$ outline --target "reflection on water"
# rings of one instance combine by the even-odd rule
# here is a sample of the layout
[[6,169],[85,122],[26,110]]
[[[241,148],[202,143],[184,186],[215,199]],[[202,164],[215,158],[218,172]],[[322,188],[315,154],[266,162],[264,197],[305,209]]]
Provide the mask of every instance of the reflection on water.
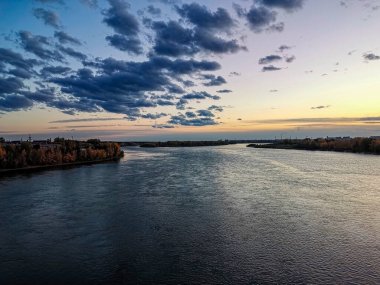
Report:
[[124,159],[119,163],[102,164],[59,171],[47,171],[28,176],[11,177],[0,180],[0,284],[236,284],[380,284],[380,156],[284,150],[253,149],[238,145],[209,148],[161,149],[128,148]]

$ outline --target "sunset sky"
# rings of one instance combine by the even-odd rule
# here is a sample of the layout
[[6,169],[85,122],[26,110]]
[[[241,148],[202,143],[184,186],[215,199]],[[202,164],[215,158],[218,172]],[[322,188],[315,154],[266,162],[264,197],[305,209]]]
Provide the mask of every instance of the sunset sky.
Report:
[[121,140],[221,139],[244,139],[284,137],[355,136],[380,136],[380,0],[221,0],[217,1],[155,0],[0,0],[0,136],[9,139],[27,138],[29,133],[35,138],[73,137],[78,139],[95,138]]

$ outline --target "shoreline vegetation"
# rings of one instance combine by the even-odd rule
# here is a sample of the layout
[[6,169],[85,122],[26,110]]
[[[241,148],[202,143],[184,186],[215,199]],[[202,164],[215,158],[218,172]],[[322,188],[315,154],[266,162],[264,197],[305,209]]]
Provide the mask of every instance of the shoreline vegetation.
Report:
[[344,152],[366,154],[371,154],[380,155],[380,138],[320,138],[316,139],[301,139],[303,140],[295,139],[289,139],[281,140],[266,144],[258,144],[254,143],[246,146],[248,147],[264,149],[285,149],[298,150],[321,151],[325,151]]
[[258,143],[268,143],[275,142],[272,140],[219,140],[217,141],[177,141],[155,142],[120,142],[121,146],[136,146],[144,148],[157,148],[162,147],[167,148],[174,147],[193,147],[216,146],[221,146],[237,144]]
[[95,139],[84,141],[66,140],[62,138],[57,138],[53,141],[49,140],[44,141],[8,142],[0,141],[0,174],[16,173],[30,171],[61,168],[89,164],[101,163],[105,162],[116,161],[123,157],[124,153],[120,148],[120,144],[113,142],[105,142]]
[[218,141],[174,141],[160,142],[156,142],[144,143],[140,145],[140,147],[145,148],[169,147],[190,147],[211,146],[219,146],[233,144],[233,143],[227,140],[220,140]]

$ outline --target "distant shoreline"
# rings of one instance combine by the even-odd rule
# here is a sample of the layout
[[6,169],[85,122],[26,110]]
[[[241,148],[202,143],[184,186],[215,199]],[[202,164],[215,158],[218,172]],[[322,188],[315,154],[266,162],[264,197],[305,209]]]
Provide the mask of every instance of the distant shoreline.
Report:
[[158,141],[154,142],[118,142],[122,147],[135,146],[145,148],[160,148],[158,147],[167,148],[174,148],[179,147],[177,148],[188,147],[197,147],[218,146],[222,146],[239,144],[256,143],[268,143],[275,142],[272,140],[219,140],[215,141],[166,141],[162,142]]
[[255,148],[260,149],[272,149],[295,150],[318,151],[325,151],[347,153],[361,154],[380,155],[380,139],[357,138],[353,139],[344,140],[324,139],[319,139],[313,140],[309,139],[301,140],[285,140],[273,143],[263,144],[255,144],[255,143],[247,145],[247,147]]

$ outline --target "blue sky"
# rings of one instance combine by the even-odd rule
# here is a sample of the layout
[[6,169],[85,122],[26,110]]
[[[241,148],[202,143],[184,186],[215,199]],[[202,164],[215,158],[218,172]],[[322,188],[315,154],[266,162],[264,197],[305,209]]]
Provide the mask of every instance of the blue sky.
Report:
[[347,135],[356,136],[380,135],[380,85],[378,78],[380,63],[380,40],[377,36],[380,26],[380,0],[282,0],[190,1],[160,0],[131,1],[117,0],[25,0],[13,1],[2,0],[0,4],[0,136],[11,138],[25,137],[30,133],[37,137],[63,136],[81,138],[96,137],[121,140],[156,139],[271,138],[283,134],[294,137]]

